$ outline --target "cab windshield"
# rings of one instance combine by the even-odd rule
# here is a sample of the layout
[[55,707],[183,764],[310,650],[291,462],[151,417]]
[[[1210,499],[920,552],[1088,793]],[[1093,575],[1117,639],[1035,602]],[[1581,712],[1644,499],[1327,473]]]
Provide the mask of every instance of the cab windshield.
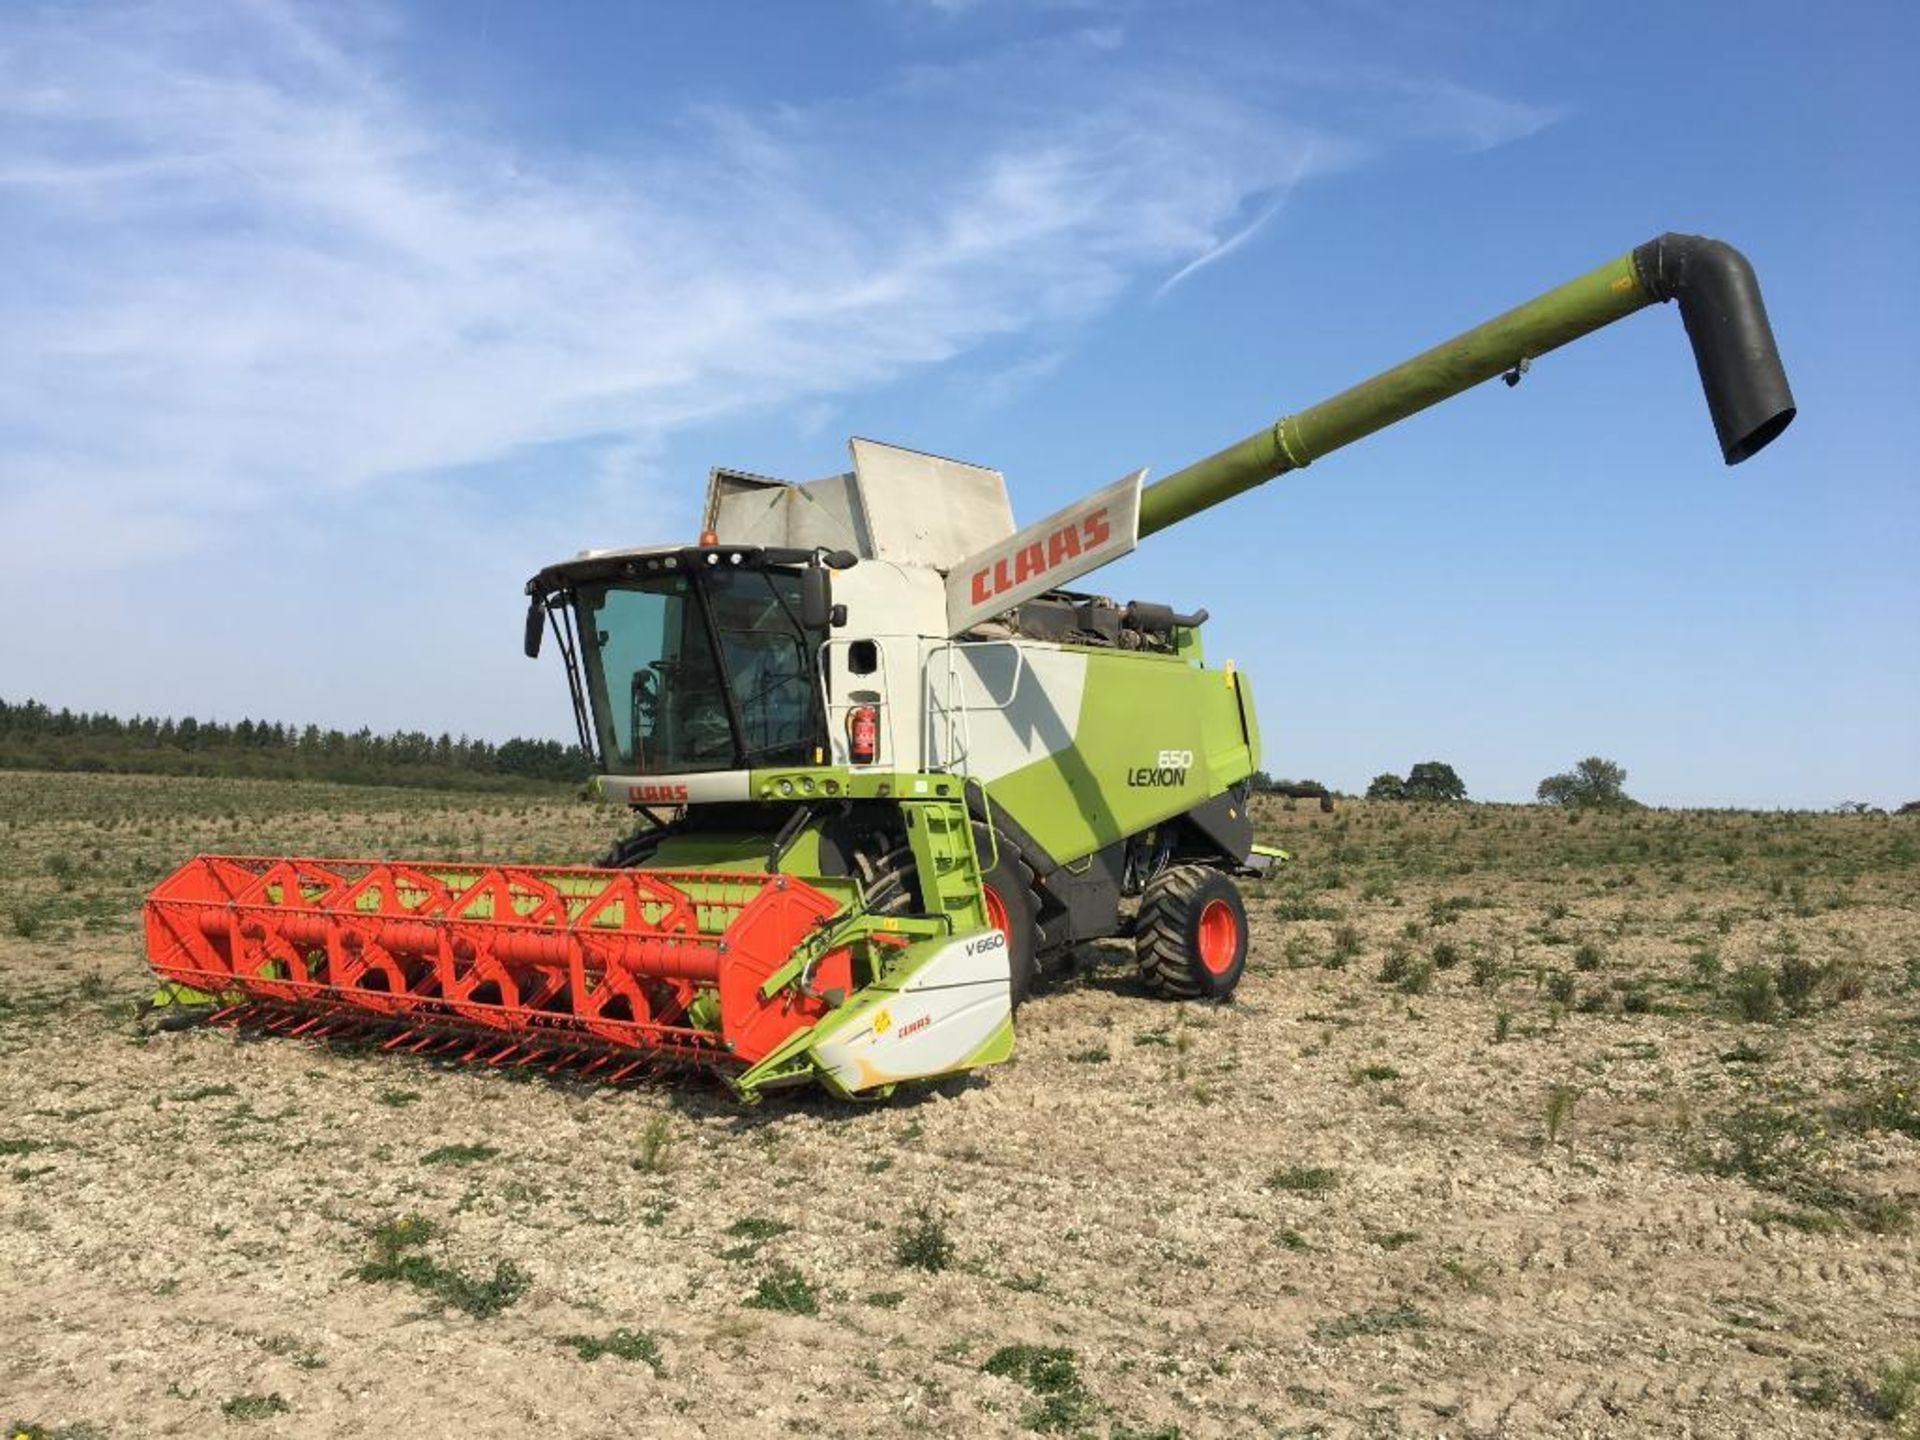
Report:
[[813,659],[820,639],[801,628],[798,572],[729,566],[669,571],[644,578],[580,585],[575,594],[590,707],[606,769],[618,773],[680,773],[810,762],[823,737]]

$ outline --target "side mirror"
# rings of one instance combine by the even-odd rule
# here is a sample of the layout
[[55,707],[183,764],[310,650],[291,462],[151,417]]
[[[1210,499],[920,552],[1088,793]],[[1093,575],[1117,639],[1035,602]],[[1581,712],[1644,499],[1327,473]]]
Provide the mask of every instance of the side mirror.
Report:
[[827,629],[833,620],[835,607],[832,602],[830,572],[821,564],[815,562],[801,571],[800,616],[804,628],[815,630]]
[[537,658],[540,652],[546,621],[545,607],[539,596],[531,598],[525,622],[524,641],[524,653],[530,659]]

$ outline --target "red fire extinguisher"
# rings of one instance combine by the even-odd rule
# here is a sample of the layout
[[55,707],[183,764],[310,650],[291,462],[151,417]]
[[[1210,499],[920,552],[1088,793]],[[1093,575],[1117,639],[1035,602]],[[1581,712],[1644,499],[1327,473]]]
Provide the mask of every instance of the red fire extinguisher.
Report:
[[870,704],[855,705],[849,710],[847,722],[850,762],[856,765],[866,765],[874,763],[877,757],[878,737],[878,707]]

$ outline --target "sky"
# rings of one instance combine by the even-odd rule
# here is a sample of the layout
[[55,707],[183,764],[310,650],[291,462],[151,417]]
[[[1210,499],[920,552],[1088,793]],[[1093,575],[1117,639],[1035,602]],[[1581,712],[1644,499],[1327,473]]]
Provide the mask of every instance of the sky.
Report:
[[803,479],[847,469],[846,437],[868,435],[1001,468],[1023,523],[1137,468],[1162,475],[1668,229],[1715,235],[1744,249],[1758,271],[1801,413],[1781,441],[1737,470],[1722,466],[1676,310],[1659,306],[1540,361],[1516,389],[1489,384],[1162,534],[1091,582],[1114,595],[1210,609],[1207,650],[1253,677],[1272,772],[1359,791],[1375,773],[1445,759],[1480,799],[1527,800],[1540,778],[1597,752],[1627,767],[1629,791],[1649,803],[1808,807],[1920,799],[1920,489],[1909,441],[1920,382],[1920,89],[1910,82],[1920,11],[1902,4],[1260,3],[1111,0],[855,0],[836,5],[228,0],[9,2],[0,31],[0,696],[84,709],[568,739],[572,721],[557,660],[519,655],[525,577],[580,548],[692,539],[711,465]]

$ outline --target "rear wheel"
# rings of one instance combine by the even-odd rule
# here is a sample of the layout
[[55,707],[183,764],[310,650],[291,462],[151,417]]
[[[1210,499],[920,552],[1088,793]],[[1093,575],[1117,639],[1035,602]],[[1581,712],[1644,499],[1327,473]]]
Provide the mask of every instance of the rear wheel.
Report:
[[1142,979],[1157,993],[1173,998],[1218,1001],[1228,999],[1244,971],[1248,944],[1248,922],[1238,887],[1220,871],[1201,865],[1180,865],[1162,872],[1149,883],[1141,901],[1135,932],[1136,959]]

